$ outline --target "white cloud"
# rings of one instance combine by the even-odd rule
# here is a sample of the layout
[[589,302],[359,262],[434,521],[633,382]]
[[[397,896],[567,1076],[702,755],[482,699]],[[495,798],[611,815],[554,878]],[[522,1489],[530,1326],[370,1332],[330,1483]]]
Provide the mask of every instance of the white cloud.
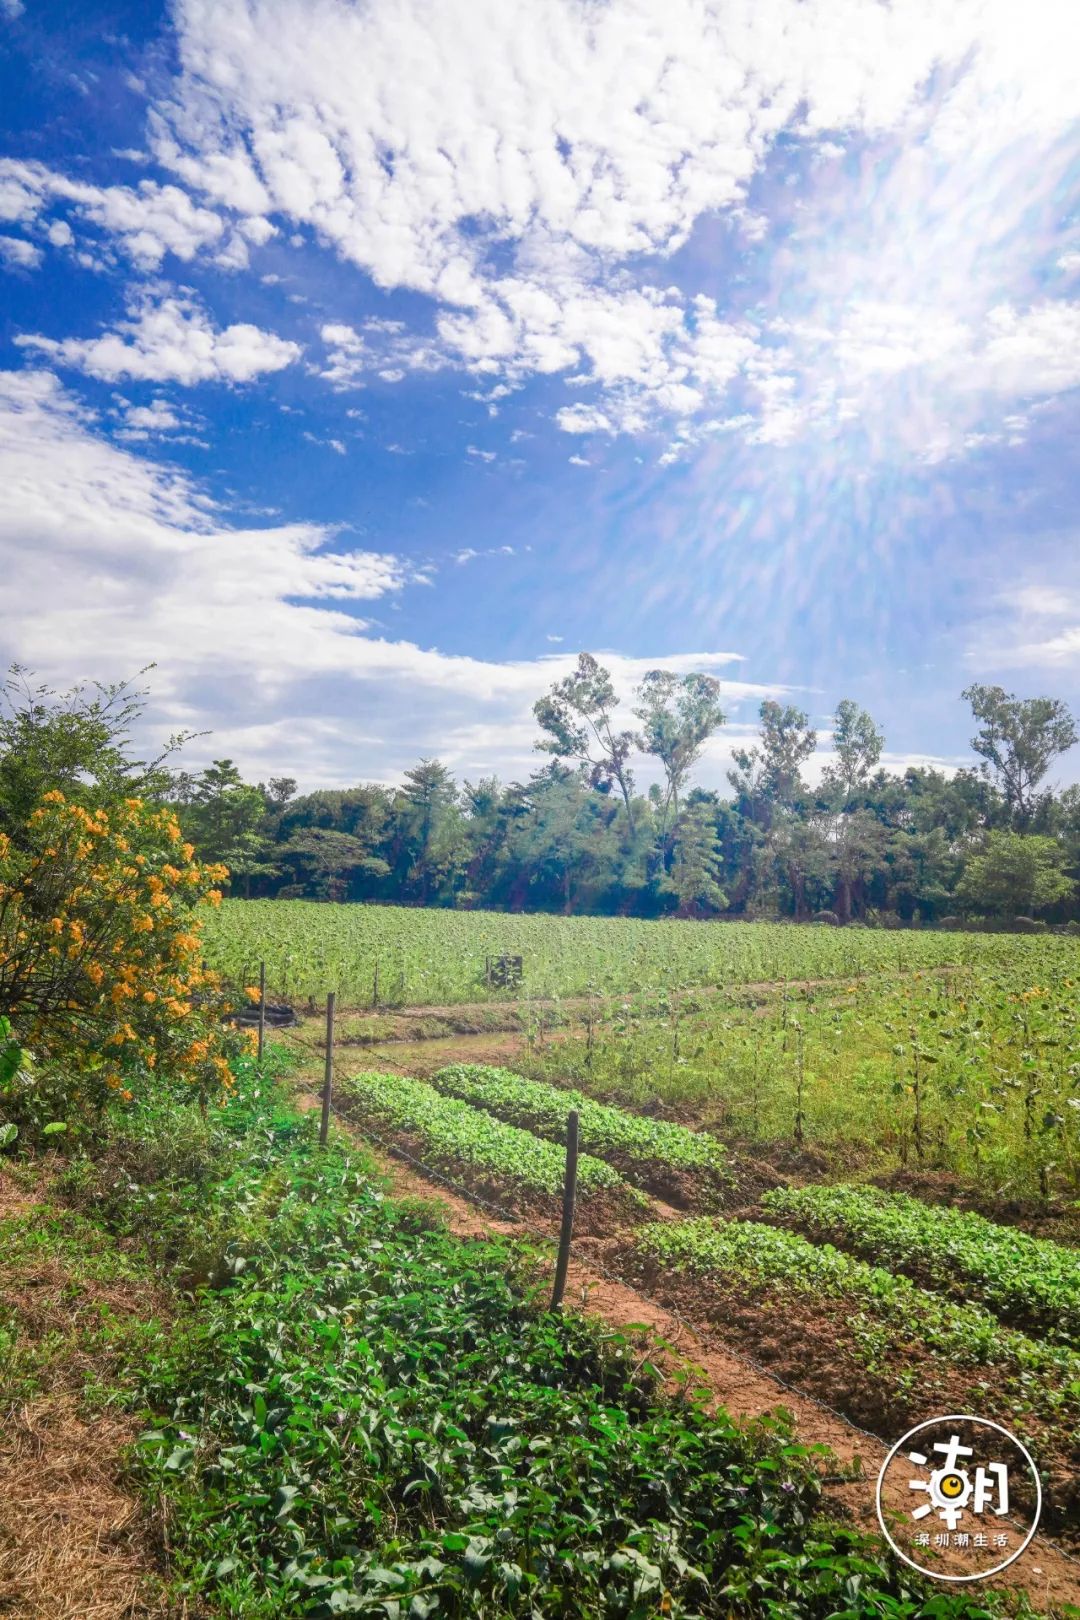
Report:
[[[800,114],[806,130],[889,128],[906,115],[937,62],[959,62],[978,40],[987,7],[963,0],[944,13],[929,0],[913,0],[902,11],[859,0],[843,5],[772,0],[765,16],[752,0],[734,0],[720,14],[688,0],[674,0],[661,11],[646,0],[594,11],[563,0],[537,8],[524,0],[491,0],[433,8],[416,0],[394,7],[354,8],[333,0],[255,0],[247,4],[186,0],[176,8],[183,77],[157,128],[157,154],[187,181],[221,201],[253,207],[261,185],[272,208],[313,229],[386,286],[409,284],[449,303],[469,304],[478,296],[482,259],[469,224],[480,219],[539,256],[563,248],[614,255],[672,250],[704,211],[735,203],[775,134]],[[990,77],[1007,74],[1008,62],[994,61]]]
[[1029,568],[1028,578],[1011,579],[992,597],[983,620],[974,627],[966,655],[967,662],[979,670],[981,679],[988,672],[1026,668],[1056,670],[1072,667],[1080,670],[1080,579],[1071,561],[1076,553],[1075,538],[1070,534],[1061,536],[1053,551],[1058,563],[1054,571],[1054,583],[1047,583],[1046,569]]
[[[162,730],[211,725],[214,733],[192,755],[194,761],[230,752],[251,775],[287,771],[309,784],[395,778],[422,753],[439,754],[457,770],[532,768],[532,703],[575,662],[570,653],[505,664],[446,654],[373,635],[354,611],[358,605],[396,595],[414,575],[407,564],[392,555],[337,550],[333,532],[317,524],[296,523],[257,529],[233,527],[189,478],[101,439],[92,419],[48,372],[0,373],[0,572],[12,609],[4,617],[6,652],[57,684],[87,677],[118,678],[154,661],[152,722]],[[661,664],[681,672],[702,668],[723,675],[739,658],[728,651],[632,659],[602,652],[619,689],[626,694],[648,669]],[[723,680],[729,705],[783,689]],[[354,720],[364,713],[362,737]]]
[[40,265],[42,258],[41,250],[32,243],[23,239],[0,234],[0,258],[6,267],[17,269],[35,269]]
[[156,269],[168,251],[183,260],[190,260],[206,246],[217,244],[225,231],[220,215],[193,202],[188,193],[173,185],[161,185],[146,178],[135,188],[115,185],[103,187],[69,179],[39,163],[13,159],[0,159],[0,218],[29,222],[56,202],[69,204],[80,219],[119,239],[124,250],[140,269]]
[[1046,301],[1020,312],[1008,304],[995,307],[988,316],[984,343],[972,362],[968,385],[1007,395],[1050,395],[1080,385],[1080,302]]
[[324,323],[319,333],[329,353],[319,374],[337,390],[363,387],[366,376],[377,375],[382,381],[399,382],[410,372],[435,371],[449,363],[449,357],[438,344],[409,334],[401,323],[373,318],[364,321],[359,330],[344,322]]
[[145,440],[153,435],[166,434],[185,426],[183,420],[166,400],[156,397],[149,405],[143,406],[126,405],[123,417],[124,425],[123,436],[135,440]]
[[94,339],[52,339],[37,335],[17,336],[16,343],[108,382],[125,377],[157,381],[173,380],[186,386],[205,381],[248,382],[260,374],[280,370],[300,357],[299,345],[244,322],[219,329],[192,299],[170,295],[155,302],[148,298],[140,304],[131,319],[119,323],[118,330]]
[[[998,267],[1005,247],[1017,261],[1033,251],[1020,224],[1027,186],[1013,183],[1006,212],[982,198],[1016,172],[1012,150],[1049,152],[1076,113],[1071,71],[1080,39],[1080,13],[1056,0],[1033,0],[1019,17],[1012,0],[911,0],[899,7],[868,0],[730,0],[720,9],[692,0],[636,0],[598,9],[570,0],[488,0],[432,7],[423,0],[361,8],[330,0],[181,0],[176,13],[182,74],[151,120],[157,158],[213,204],[304,229],[387,288],[417,289],[435,301],[433,331],[381,339],[336,322],[324,376],[339,388],[454,363],[512,387],[528,374],[570,372],[597,386],[597,400],[559,412],[566,431],[640,432],[659,422],[677,422],[684,447],[727,392],[745,378],[752,441],[783,444],[817,424],[859,414],[873,400],[876,378],[907,379],[960,352],[988,311],[978,297],[942,300],[924,274],[922,303],[902,283],[918,284],[925,252],[960,285],[968,264]],[[859,242],[828,232],[819,295],[834,342],[826,371],[820,346],[795,344],[801,399],[762,379],[762,332],[750,321],[730,321],[709,301],[659,293],[635,269],[639,256],[671,254],[704,216],[725,209],[747,243],[764,236],[767,217],[746,209],[746,190],[783,129],[803,137],[819,166],[834,165],[852,136],[891,137],[917,157],[882,187],[883,160],[866,182],[882,191],[881,217]],[[1016,345],[999,344],[998,371],[1021,394],[1048,371],[1043,354]],[[793,262],[779,263],[787,282],[807,275],[796,235]],[[965,419],[949,441],[968,444],[975,425]],[[1030,322],[1030,296],[1012,300]],[[920,441],[941,439],[938,423]]]

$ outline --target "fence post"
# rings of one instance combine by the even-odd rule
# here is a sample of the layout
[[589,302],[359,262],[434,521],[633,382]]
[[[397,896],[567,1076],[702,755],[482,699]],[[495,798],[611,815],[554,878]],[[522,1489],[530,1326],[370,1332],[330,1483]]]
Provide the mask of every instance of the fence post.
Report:
[[559,1247],[551,1305],[551,1309],[557,1309],[561,1304],[565,1288],[569,1259],[575,1207],[578,1160],[579,1117],[577,1110],[571,1110],[568,1115],[566,1153],[566,1164],[562,1216]]
[[334,992],[329,992],[327,998],[325,1045],[325,1060],[320,1133],[320,1145],[325,1147],[327,1143],[332,1099],[333,1055],[335,1006],[336,997]]
[[266,998],[265,993],[265,960],[260,962],[259,988],[258,1050],[258,1063],[261,1067],[264,1058]]

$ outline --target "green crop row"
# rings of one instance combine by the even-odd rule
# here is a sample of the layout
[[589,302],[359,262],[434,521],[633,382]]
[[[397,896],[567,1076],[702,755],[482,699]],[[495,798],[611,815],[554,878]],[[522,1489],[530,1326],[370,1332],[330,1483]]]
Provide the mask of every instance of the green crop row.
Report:
[[915,1198],[868,1187],[839,1185],[775,1190],[761,1200],[767,1212],[818,1241],[831,1241],[863,1258],[906,1273],[931,1286],[976,1298],[1004,1319],[1014,1321],[1080,1347],[1080,1251],[994,1223],[974,1213],[928,1205]]
[[732,1178],[725,1147],[715,1137],[666,1121],[646,1118],[594,1101],[582,1093],[526,1079],[503,1068],[456,1063],[437,1072],[430,1082],[439,1092],[459,1099],[500,1119],[564,1144],[569,1110],[578,1110],[580,1143],[587,1153],[613,1163],[632,1183],[682,1199],[693,1198],[695,1188],[687,1188],[685,1172],[694,1175],[704,1201],[716,1201],[717,1194],[731,1185]]
[[634,1237],[639,1253],[676,1269],[713,1277],[738,1288],[791,1290],[851,1306],[888,1328],[899,1341],[918,1341],[921,1346],[959,1366],[1004,1366],[1054,1381],[1043,1390],[1052,1406],[1080,1410],[1080,1356],[1068,1348],[1042,1343],[1001,1325],[997,1318],[979,1305],[955,1303],[918,1286],[909,1279],[839,1251],[829,1244],[817,1245],[796,1233],[753,1222],[714,1220],[706,1217],[678,1222],[650,1223]]
[[[365,1072],[352,1076],[344,1090],[351,1108],[396,1132],[404,1132],[420,1146],[426,1164],[453,1177],[468,1173],[499,1189],[511,1202],[534,1203],[538,1199],[554,1200],[563,1192],[566,1156],[555,1145],[513,1125],[503,1123],[457,1099],[442,1095],[426,1082],[394,1075]],[[586,1154],[578,1160],[578,1197],[585,1202],[602,1194],[627,1208],[642,1202],[613,1167]]]

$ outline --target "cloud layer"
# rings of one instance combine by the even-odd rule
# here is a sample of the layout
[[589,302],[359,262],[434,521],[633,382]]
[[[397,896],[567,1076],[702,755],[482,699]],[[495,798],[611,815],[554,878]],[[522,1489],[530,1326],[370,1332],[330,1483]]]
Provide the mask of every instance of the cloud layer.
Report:
[[[0,373],[0,542],[10,654],[55,682],[123,677],[156,662],[154,718],[167,727],[200,726],[213,714],[215,736],[200,747],[206,755],[233,751],[251,773],[291,771],[310,783],[395,778],[424,751],[466,772],[529,770],[533,761],[531,704],[573,661],[569,655],[506,663],[451,655],[375,635],[354,607],[399,594],[413,575],[409,567],[391,554],[335,550],[333,533],[315,524],[291,524],[255,529],[233,527],[189,479],[103,439],[93,420],[49,372]],[[739,661],[731,652],[705,651],[663,659],[667,668],[730,671]],[[659,660],[611,658],[617,680],[627,688]],[[774,689],[732,680],[724,684],[731,702],[754,699]]]

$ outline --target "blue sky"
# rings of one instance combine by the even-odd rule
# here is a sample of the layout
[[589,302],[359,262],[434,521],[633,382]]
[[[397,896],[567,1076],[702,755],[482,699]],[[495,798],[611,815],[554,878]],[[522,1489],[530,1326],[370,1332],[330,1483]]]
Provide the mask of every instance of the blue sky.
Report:
[[800,704],[826,731],[840,696],[864,703],[886,731],[888,763],[965,761],[970,723],[959,692],[974,679],[1080,701],[1080,568],[1075,537],[1077,390],[1080,386],[1079,13],[1055,0],[895,0],[368,0],[190,0],[171,6],[0,1],[0,287],[0,543],[4,557],[3,651],[55,683],[129,675],[153,659],[154,727],[210,729],[190,759],[231,753],[250,775],[293,774],[306,784],[396,779],[421,753],[443,757],[461,777],[520,777],[533,766],[531,704],[582,647],[604,655],[625,694],[649,667],[706,668],[726,681],[730,722],[700,769],[717,786],[767,694]]

